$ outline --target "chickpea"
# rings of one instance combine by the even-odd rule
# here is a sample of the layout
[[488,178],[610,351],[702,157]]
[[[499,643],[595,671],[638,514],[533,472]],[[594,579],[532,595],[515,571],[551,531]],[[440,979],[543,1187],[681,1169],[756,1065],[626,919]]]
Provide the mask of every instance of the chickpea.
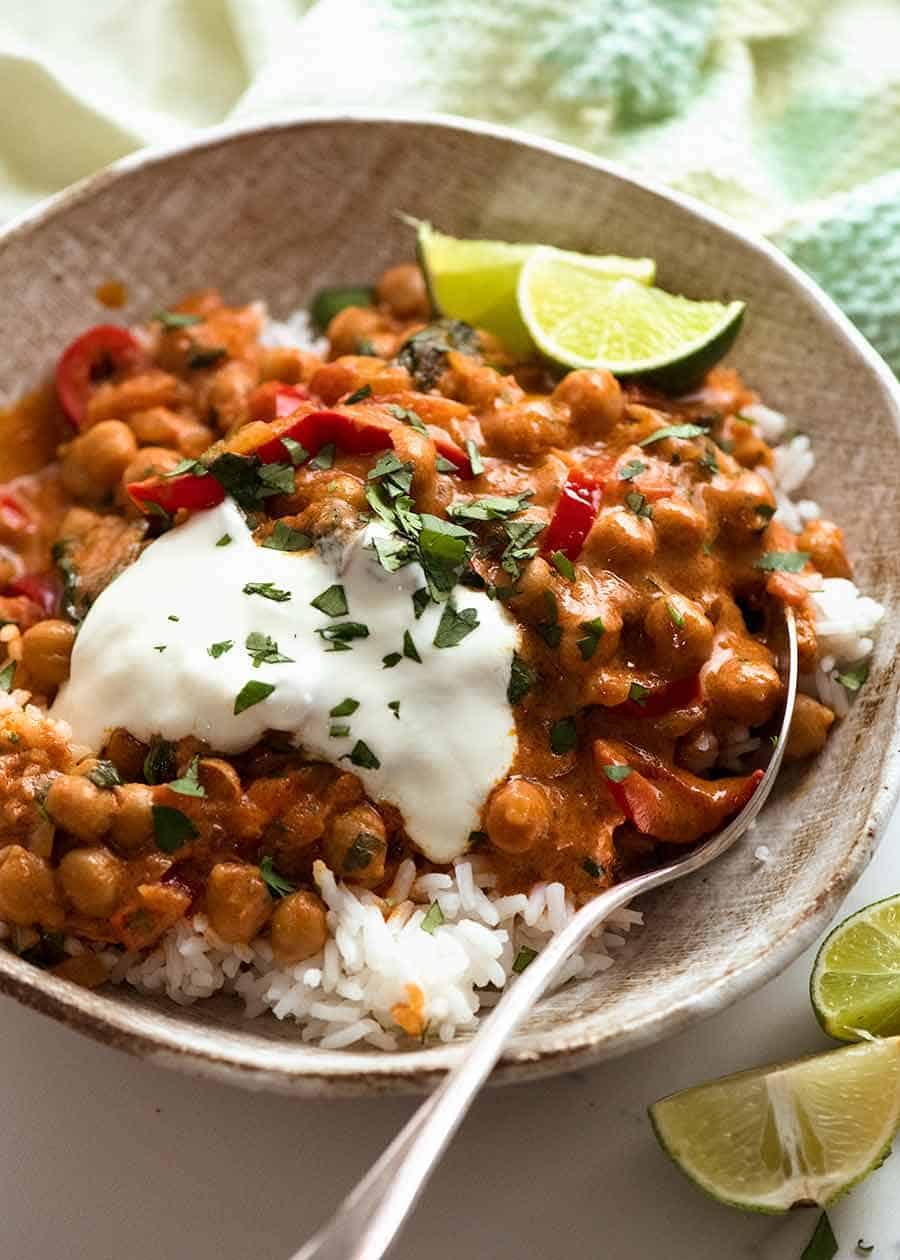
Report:
[[282,898],[275,907],[271,920],[270,937],[273,952],[277,962],[288,965],[299,962],[316,954],[324,947],[327,937],[326,906],[313,892],[301,890]]
[[703,671],[703,689],[711,709],[715,716],[729,719],[751,727],[762,724],[772,717],[782,692],[781,679],[772,665],[760,659],[744,659],[730,651],[724,649],[716,653],[715,662]]
[[644,618],[644,627],[653,646],[656,660],[663,671],[675,677],[686,677],[697,672],[708,659],[712,650],[714,631],[712,624],[695,602],[678,594],[661,594],[651,601]]
[[100,384],[88,400],[86,422],[88,427],[93,427],[104,421],[129,415],[133,412],[159,406],[175,406],[187,391],[186,387],[173,375],[158,369],[151,369],[141,374],[118,382],[110,381]]
[[660,546],[670,547],[674,550],[696,550],[701,544],[706,534],[707,522],[705,514],[696,507],[682,499],[675,497],[668,497],[660,500],[653,505],[653,522]]
[[101,421],[81,434],[63,448],[61,455],[61,480],[66,490],[76,498],[94,502],[102,501],[115,487],[137,451],[137,442],[130,428],[120,420],[109,419]]
[[272,914],[272,899],[257,867],[238,862],[220,862],[213,867],[209,875],[206,888],[206,909],[212,929],[225,941],[247,943],[257,936]]
[[71,653],[75,638],[75,628],[70,623],[56,619],[48,619],[35,624],[22,635],[22,660],[38,689],[49,694],[68,678]]
[[51,784],[45,800],[45,808],[55,823],[74,836],[83,841],[97,840],[108,832],[118,809],[118,801],[114,791],[99,788],[85,777],[72,774],[63,774],[55,778]]
[[808,523],[797,540],[797,550],[809,552],[813,566],[825,577],[852,579],[852,570],[845,551],[843,530],[831,521],[818,519]]
[[14,844],[0,850],[0,919],[24,927],[40,924],[49,928],[60,928],[66,916],[59,900],[54,874],[47,861]]
[[120,727],[114,729],[110,734],[104,750],[104,757],[114,764],[122,779],[127,783],[141,779],[143,775],[143,767],[148,747],[124,729]]
[[135,782],[125,784],[114,789],[118,808],[112,821],[110,837],[118,847],[128,853],[141,849],[152,840],[154,833],[152,808],[155,800],[153,787]]
[[373,336],[383,331],[385,326],[385,319],[378,311],[370,307],[349,306],[338,312],[329,323],[327,333],[333,355],[358,355],[360,351],[360,344],[371,340]]
[[511,779],[493,791],[487,808],[486,828],[492,844],[502,851],[515,854],[527,852],[543,842],[549,836],[551,821],[551,807],[545,791],[542,787],[525,779]]
[[481,418],[482,430],[490,453],[510,459],[531,458],[553,447],[567,445],[567,423],[556,407],[549,400],[533,399],[511,406],[497,408],[484,414]]
[[240,360],[232,360],[214,371],[205,390],[205,409],[201,410],[201,414],[213,420],[222,434],[227,434],[242,426],[249,418],[249,397],[259,383],[258,373],[254,365]]
[[148,446],[139,450],[123,471],[121,481],[123,488],[129,483],[143,480],[154,475],[163,475],[169,472],[181,462],[182,458],[178,451],[165,447]]
[[123,863],[106,848],[101,846],[97,847],[73,849],[64,856],[59,864],[58,877],[65,895],[78,912],[92,918],[108,918],[117,907],[124,891],[125,879],[125,869]]
[[339,398],[369,384],[374,395],[401,393],[410,390],[413,384],[406,369],[398,365],[388,364],[378,357],[350,355],[344,355],[331,362],[322,365],[314,373],[310,382],[310,391],[327,405],[333,405]]
[[610,568],[616,571],[621,567],[646,565],[656,551],[656,535],[652,521],[645,517],[640,517],[629,508],[622,506],[612,506],[601,510],[585,542],[582,558],[585,563],[597,569]]
[[517,402],[524,397],[524,391],[512,377],[503,375],[493,367],[471,356],[453,350],[447,357],[447,368],[440,380],[440,390],[446,397],[459,401],[480,412],[489,410],[501,401],[507,404]]
[[622,421],[624,414],[624,401],[620,387],[614,376],[605,369],[585,370],[569,372],[556,387],[552,395],[553,400],[569,407],[573,422],[588,440],[607,436]]
[[417,264],[407,263],[388,268],[381,276],[376,287],[376,295],[379,302],[387,306],[393,315],[402,320],[421,319],[425,320],[429,317],[431,306],[422,270]]
[[[735,479],[717,475],[706,488],[706,501],[717,511],[721,532],[737,541],[746,541],[761,533],[775,504],[772,490],[766,481],[755,471],[743,471]],[[760,507],[765,514],[760,514]]]
[[214,439],[213,431],[194,417],[181,415],[167,408],[153,408],[146,411],[135,412],[129,419],[129,425],[138,443],[147,446],[167,446],[175,448],[185,457],[196,458],[204,452]]
[[797,694],[796,701],[785,752],[785,756],[790,760],[801,760],[817,755],[825,745],[829,731],[835,719],[834,712],[811,697],[804,694]]
[[385,825],[380,815],[371,805],[361,804],[333,817],[330,822],[323,845],[323,856],[329,867],[339,876],[367,887],[374,887],[383,879],[387,846]]
[[229,762],[219,758],[204,757],[200,759],[198,765],[199,780],[210,801],[231,804],[238,804],[242,796],[241,780],[237,772]]
[[322,362],[317,356],[294,347],[263,347],[260,353],[260,376],[262,381],[274,380],[286,384],[296,384],[308,381],[317,369],[322,366]]

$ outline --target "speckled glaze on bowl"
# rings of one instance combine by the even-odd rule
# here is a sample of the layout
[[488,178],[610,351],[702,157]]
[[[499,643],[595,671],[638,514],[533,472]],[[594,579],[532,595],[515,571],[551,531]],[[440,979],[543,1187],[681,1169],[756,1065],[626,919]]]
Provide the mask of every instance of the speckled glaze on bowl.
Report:
[[[887,605],[869,682],[817,764],[784,776],[754,835],[710,869],[646,900],[647,923],[621,963],[604,976],[570,985],[542,1003],[511,1045],[494,1079],[507,1082],[556,1073],[643,1046],[722,1008],[782,970],[818,933],[871,856],[899,786],[897,651],[900,556],[894,538],[900,479],[900,391],[892,375],[828,299],[772,248],[742,236],[705,209],[641,184],[576,151],[462,120],[357,115],[317,116],[254,130],[213,134],[180,150],[134,156],[46,204],[0,235],[0,406],[33,385],[72,336],[106,316],[92,296],[98,283],[114,278],[127,285],[126,320],[144,316],[192,288],[216,283],[235,302],[265,296],[275,315],[286,315],[324,284],[369,279],[388,263],[411,256],[412,237],[395,212],[427,218],[452,234],[544,241],[572,249],[655,256],[661,285],[696,297],[745,298],[750,308],[733,358],[751,383],[813,436],[819,465],[805,493],[821,502],[845,526],[861,586]],[[222,997],[185,1009],[123,989],[90,992],[56,979],[0,949],[0,990],[72,1027],[152,1061],[257,1088],[315,1094],[425,1089],[460,1056],[456,1045],[400,1053],[324,1051],[301,1043],[297,1027],[268,1017],[248,1023],[237,1002]],[[753,848],[764,840],[776,859],[763,867],[753,859]]]

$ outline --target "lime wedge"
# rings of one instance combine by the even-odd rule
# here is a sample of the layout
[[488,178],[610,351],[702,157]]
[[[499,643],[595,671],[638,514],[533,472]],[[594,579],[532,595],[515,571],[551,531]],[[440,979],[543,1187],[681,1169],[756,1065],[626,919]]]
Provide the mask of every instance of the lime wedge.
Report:
[[594,260],[541,246],[528,257],[519,277],[517,294],[520,314],[536,345],[547,357],[568,368],[605,367],[617,376],[647,376],[668,389],[683,389],[697,380],[728,351],[737,334],[745,306],[740,302],[693,301],[638,282],[629,277],[613,277]]
[[815,1013],[824,1030],[838,1040],[856,1041],[866,1034],[888,1036],[900,1033],[900,895],[866,906],[838,925],[822,945],[812,973],[810,991]]
[[[523,264],[538,247],[531,244],[517,244],[491,240],[466,240],[444,235],[425,222],[416,223],[418,256],[424,271],[433,303],[440,313],[494,333],[512,353],[522,355],[534,352],[534,343],[520,316],[516,296],[516,289]],[[656,266],[651,259],[634,259],[611,256],[593,258],[557,250],[563,257],[588,263],[605,275],[630,277],[643,284],[652,284]]]
[[883,1162],[900,1121],[900,1039],[888,1039],[845,1048],[791,1063],[744,1072],[664,1098],[649,1110],[660,1145],[686,1175],[716,1199],[747,1210],[781,1212],[801,1204],[826,1205]]

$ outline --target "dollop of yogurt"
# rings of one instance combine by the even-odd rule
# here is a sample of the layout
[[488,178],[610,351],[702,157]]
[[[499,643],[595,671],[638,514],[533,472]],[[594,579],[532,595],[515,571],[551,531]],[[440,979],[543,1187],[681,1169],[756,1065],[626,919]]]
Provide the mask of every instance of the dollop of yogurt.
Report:
[[[193,735],[226,755],[250,748],[269,730],[285,732],[308,753],[358,774],[372,799],[390,802],[401,811],[410,840],[433,861],[445,863],[464,852],[491,788],[508,773],[516,750],[515,721],[506,693],[519,631],[502,605],[477,591],[457,590],[458,610],[475,609],[478,626],[452,647],[434,646],[443,608],[430,602],[417,619],[412,595],[426,584],[418,563],[389,574],[381,565],[371,543],[384,527],[374,523],[339,545],[334,539],[307,551],[285,552],[258,545],[234,502],[196,515],[155,541],[100,594],[81,626],[72,655],[70,679],[60,691],[51,713],[71,724],[75,740],[99,751],[111,729],[121,726],[145,741],[157,734],[172,741]],[[348,650],[335,650],[334,628],[351,621],[365,627],[368,635],[345,640]],[[278,646],[260,655],[247,649],[249,636],[266,636]],[[346,605],[346,612],[330,615],[311,603],[334,586],[344,593],[323,601],[329,610]],[[238,697],[254,701],[242,710]]]

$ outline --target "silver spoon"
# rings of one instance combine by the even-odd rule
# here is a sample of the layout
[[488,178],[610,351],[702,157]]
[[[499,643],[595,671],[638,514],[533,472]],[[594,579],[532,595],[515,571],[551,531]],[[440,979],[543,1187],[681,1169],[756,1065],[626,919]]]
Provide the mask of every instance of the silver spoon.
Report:
[[644,893],[699,870],[727,851],[755,820],[772,789],[782,760],[795,703],[798,667],[796,626],[793,611],[786,607],[787,639],[787,683],[785,707],[778,738],[763,779],[743,810],[717,834],[666,865],[622,882],[588,902],[559,934],[555,935],[511,986],[471,1040],[462,1059],[424,1103],[320,1231],[291,1260],[379,1260],[387,1252],[480,1089],[500,1057],[509,1038],[567,961],[610,914]]

